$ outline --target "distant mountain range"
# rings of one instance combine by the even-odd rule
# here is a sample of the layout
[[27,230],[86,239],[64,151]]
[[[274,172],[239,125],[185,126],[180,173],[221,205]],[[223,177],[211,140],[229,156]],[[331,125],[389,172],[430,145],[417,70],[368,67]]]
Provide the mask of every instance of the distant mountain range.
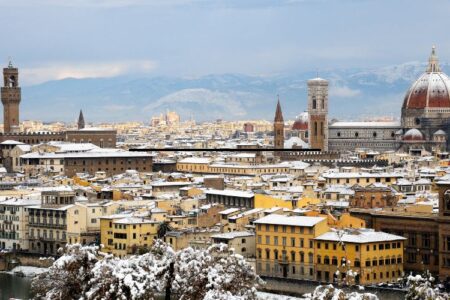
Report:
[[[22,92],[21,119],[38,119],[48,121],[76,121],[79,109],[83,110],[87,122],[118,121],[149,121],[152,116],[168,110],[177,111],[184,120],[192,118],[198,121],[221,119],[228,120],[273,119],[278,93],[281,101],[285,119],[292,119],[306,109],[307,94],[306,81],[316,76],[315,71],[294,74],[271,76],[251,76],[236,74],[225,74],[211,75],[194,78],[147,77],[138,78],[122,77],[82,79],[66,79],[48,82],[33,86],[24,87]],[[370,69],[335,70],[321,71],[320,77],[330,80],[330,92],[329,101],[330,117],[349,120],[358,120],[381,116],[399,117],[404,94],[414,80],[425,70],[426,63],[412,62],[399,65]],[[450,65],[440,64],[446,73],[450,75]]]

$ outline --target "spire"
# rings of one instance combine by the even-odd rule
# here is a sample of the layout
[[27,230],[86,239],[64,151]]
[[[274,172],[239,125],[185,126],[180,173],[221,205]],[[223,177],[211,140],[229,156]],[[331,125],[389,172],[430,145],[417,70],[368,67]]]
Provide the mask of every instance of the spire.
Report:
[[83,114],[81,109],[80,112],[78,120],[78,130],[86,128],[85,127],[85,123]]
[[436,54],[436,48],[433,44],[431,54],[429,58],[429,61],[428,65],[427,70],[428,73],[433,72],[441,72],[439,64],[439,60],[437,55]]
[[280,103],[279,97],[278,95],[278,99],[277,104],[275,117],[274,122],[284,122],[284,121],[283,117]]

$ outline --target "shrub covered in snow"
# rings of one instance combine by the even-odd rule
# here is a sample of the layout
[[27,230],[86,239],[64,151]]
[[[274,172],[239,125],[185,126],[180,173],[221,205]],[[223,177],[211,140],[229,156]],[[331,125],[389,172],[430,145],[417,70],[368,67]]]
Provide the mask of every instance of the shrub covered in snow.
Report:
[[408,291],[405,297],[406,300],[446,300],[450,299],[449,294],[444,292],[439,289],[439,286],[436,282],[435,278],[427,271],[422,275],[410,275],[406,278]]
[[359,293],[355,292],[347,293],[341,289],[336,288],[332,285],[327,285],[325,286],[320,286],[316,287],[312,295],[307,295],[305,299],[312,300],[378,300],[378,297],[376,295],[369,293]]

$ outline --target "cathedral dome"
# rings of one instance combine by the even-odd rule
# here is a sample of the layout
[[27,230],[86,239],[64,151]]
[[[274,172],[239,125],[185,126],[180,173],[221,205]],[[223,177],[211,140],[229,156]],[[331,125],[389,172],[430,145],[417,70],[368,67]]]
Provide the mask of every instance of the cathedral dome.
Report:
[[406,141],[423,141],[424,139],[424,137],[422,133],[417,129],[413,128],[408,130],[403,137],[403,140]]
[[445,73],[441,72],[439,64],[438,58],[435,52],[435,47],[433,46],[426,72],[424,73],[415,81],[407,92],[404,99],[403,106],[404,109],[414,109],[437,108],[450,108],[450,79]]
[[308,112],[303,112],[297,116],[295,121],[292,127],[292,130],[306,130],[308,129],[308,125],[309,117]]

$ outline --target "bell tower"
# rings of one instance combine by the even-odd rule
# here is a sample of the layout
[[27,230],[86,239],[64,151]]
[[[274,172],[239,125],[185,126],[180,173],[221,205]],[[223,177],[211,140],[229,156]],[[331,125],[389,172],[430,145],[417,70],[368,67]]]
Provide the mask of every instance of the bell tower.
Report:
[[4,133],[15,133],[20,131],[19,123],[19,106],[21,99],[21,89],[19,86],[19,78],[18,69],[13,66],[10,60],[8,67],[3,69],[3,74],[4,84],[1,88],[1,100],[3,104],[4,112]]
[[316,78],[307,81],[308,88],[308,106],[309,122],[308,126],[309,134],[309,146],[313,149],[319,149],[322,151],[328,151],[328,81],[320,78]]
[[275,116],[274,121],[274,148],[277,149],[283,149],[284,147],[284,121],[280,103],[279,99],[278,99]]

